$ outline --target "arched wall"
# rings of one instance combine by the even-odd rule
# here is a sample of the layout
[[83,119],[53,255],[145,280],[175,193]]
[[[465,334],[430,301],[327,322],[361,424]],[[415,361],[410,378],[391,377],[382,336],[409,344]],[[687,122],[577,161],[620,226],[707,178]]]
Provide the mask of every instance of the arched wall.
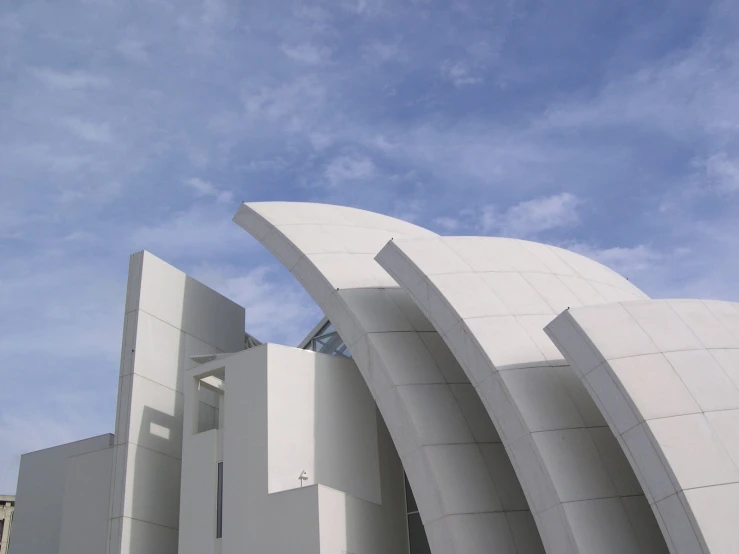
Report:
[[673,554],[728,554],[737,552],[739,541],[739,303],[693,300],[646,300],[575,308],[564,312],[546,327],[546,331],[569,362],[602,411],[625,452],[641,483]]
[[612,270],[574,253],[541,244],[512,239],[483,237],[435,237],[392,240],[381,250],[376,259],[413,298],[457,357],[483,402],[508,451],[535,518],[548,554],[597,553],[601,554],[654,553],[667,551],[664,541],[631,468],[596,405],[543,329],[558,313],[571,307],[647,297]]
[[374,260],[375,255],[391,238],[436,237],[434,233],[403,221],[361,210],[320,204],[270,202],[244,204],[233,219],[271,251],[300,282],[331,321],[347,344],[389,429],[408,475],[434,554],[540,553],[544,551],[534,522],[504,447],[473,387],[446,345],[412,300]]

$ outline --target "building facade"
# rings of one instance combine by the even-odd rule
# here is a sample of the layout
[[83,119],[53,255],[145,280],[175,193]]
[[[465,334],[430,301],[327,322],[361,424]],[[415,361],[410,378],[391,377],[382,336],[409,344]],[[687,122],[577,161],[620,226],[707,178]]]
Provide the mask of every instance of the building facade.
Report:
[[14,514],[15,496],[5,495],[0,495],[0,554],[7,554]]
[[236,554],[240,552],[342,554],[632,554],[736,554],[739,541],[739,343],[739,303],[693,300],[652,300],[629,281],[599,263],[569,251],[538,243],[497,237],[443,237],[413,224],[355,208],[304,203],[267,202],[242,205],[233,220],[266,247],[297,279],[326,315],[297,348],[261,343],[244,332],[244,309],[145,251],[132,256],[129,271],[115,433],[22,456],[11,554]]

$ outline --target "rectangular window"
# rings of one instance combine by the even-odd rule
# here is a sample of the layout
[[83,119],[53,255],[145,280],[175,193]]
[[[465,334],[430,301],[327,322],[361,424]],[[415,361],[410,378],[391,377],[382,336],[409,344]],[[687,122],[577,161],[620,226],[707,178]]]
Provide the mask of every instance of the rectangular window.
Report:
[[217,465],[217,503],[216,526],[216,538],[222,538],[222,523],[223,495],[223,462],[219,462]]

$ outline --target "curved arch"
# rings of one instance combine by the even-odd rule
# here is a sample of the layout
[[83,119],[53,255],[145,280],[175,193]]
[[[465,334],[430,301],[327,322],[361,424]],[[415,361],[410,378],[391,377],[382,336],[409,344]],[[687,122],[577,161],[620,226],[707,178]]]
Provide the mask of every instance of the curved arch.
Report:
[[642,292],[611,270],[578,254],[541,244],[513,239],[485,237],[429,237],[413,239],[396,239],[385,246],[375,259],[414,299],[455,354],[481,398],[508,451],[535,518],[548,554],[603,553],[653,553],[667,550],[656,522],[649,512],[643,493],[614,437],[588,393],[542,329],[562,310],[581,305],[646,297]]
[[674,554],[698,553],[725,554],[736,551],[739,540],[739,367],[739,303],[693,300],[649,300],[575,308],[559,316],[545,328],[592,395],[629,458]]
[[233,219],[269,249],[301,283],[337,329],[353,355],[387,425],[411,483],[432,551],[437,554],[538,553],[543,551],[535,525],[507,455],[494,428],[466,376],[435,330],[409,297],[373,259],[388,239],[411,237],[435,237],[435,233],[400,220],[356,209],[317,204],[269,202],[244,204]]

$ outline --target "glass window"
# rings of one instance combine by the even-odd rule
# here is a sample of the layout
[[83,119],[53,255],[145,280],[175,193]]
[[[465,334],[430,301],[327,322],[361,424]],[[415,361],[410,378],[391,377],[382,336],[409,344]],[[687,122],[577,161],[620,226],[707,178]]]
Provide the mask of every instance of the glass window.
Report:
[[216,538],[222,538],[222,517],[223,495],[223,462],[219,462],[217,465],[217,503],[216,526]]
[[409,538],[409,548],[410,554],[430,554],[430,549],[424,526],[421,520],[417,505],[408,480],[406,475],[405,478],[406,508],[407,513]]
[[352,357],[350,352],[330,321],[323,326],[309,342],[306,348],[318,352],[336,356],[342,356],[348,358]]

